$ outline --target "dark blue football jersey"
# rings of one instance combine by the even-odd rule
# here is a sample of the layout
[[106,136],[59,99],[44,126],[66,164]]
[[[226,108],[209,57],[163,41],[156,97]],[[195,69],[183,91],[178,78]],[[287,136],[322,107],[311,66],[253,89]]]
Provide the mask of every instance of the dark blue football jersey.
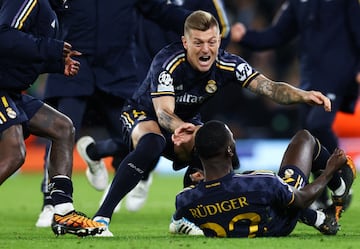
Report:
[[199,112],[199,108],[207,101],[217,94],[223,88],[227,85],[232,83],[237,84],[242,87],[247,87],[251,80],[258,75],[258,72],[239,56],[228,53],[221,49],[215,62],[209,71],[204,73],[193,69],[186,59],[186,53],[182,43],[173,43],[162,49],[154,58],[147,76],[133,96],[131,100],[131,105],[151,115],[155,115],[152,102],[152,98],[164,96],[173,96],[176,101],[175,113],[183,120],[187,120],[193,117]]
[[256,172],[249,174],[237,174],[231,173],[217,180],[205,182],[202,182],[193,188],[187,188],[176,196],[176,212],[173,218],[177,219],[184,217],[198,226],[203,230],[206,236],[229,237],[250,237],[283,236],[288,235],[294,228],[298,219],[298,212],[288,206],[294,201],[294,195],[290,186],[274,173],[266,172]]
[[[7,42],[0,44],[1,50],[7,49],[12,50],[0,57],[0,88],[4,89],[19,92],[28,88],[33,84],[40,74],[46,72],[63,73],[64,69],[64,64],[62,55],[63,51],[63,42],[54,40],[58,32],[58,21],[55,12],[52,10],[48,0],[4,0],[0,2],[0,31],[1,41],[6,38]],[[34,56],[33,53],[39,53]],[[22,54],[25,51],[29,51]]]

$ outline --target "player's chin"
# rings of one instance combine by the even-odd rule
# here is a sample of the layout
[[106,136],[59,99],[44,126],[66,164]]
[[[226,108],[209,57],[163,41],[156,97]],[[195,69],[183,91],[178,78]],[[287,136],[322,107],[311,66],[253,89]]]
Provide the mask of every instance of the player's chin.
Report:
[[208,72],[210,70],[211,66],[212,65],[199,65],[197,69],[199,70],[197,71],[204,72]]

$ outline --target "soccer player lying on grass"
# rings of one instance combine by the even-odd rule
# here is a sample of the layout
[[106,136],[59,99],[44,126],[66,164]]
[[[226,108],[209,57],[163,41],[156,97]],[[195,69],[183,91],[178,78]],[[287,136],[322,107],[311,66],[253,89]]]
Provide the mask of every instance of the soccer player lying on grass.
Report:
[[[268,171],[255,171],[244,174],[233,173],[232,160],[235,154],[235,143],[232,133],[225,124],[219,121],[209,121],[198,130],[195,136],[195,149],[203,165],[204,180],[199,182],[196,186],[190,186],[176,196],[176,210],[170,225],[170,232],[197,235],[201,234],[199,227],[207,237],[250,237],[283,236],[289,235],[295,227],[298,220],[313,226],[322,233],[328,235],[335,235],[339,229],[334,204],[329,209],[316,211],[307,208],[321,193],[331,180],[334,173],[340,170],[346,173],[347,188],[343,191],[349,191],[356,173],[354,165],[350,158],[345,155],[344,151],[336,149],[331,156],[326,149],[306,130],[299,130],[292,139],[285,152],[277,175]],[[310,172],[323,170],[321,176],[311,183],[308,182]]]

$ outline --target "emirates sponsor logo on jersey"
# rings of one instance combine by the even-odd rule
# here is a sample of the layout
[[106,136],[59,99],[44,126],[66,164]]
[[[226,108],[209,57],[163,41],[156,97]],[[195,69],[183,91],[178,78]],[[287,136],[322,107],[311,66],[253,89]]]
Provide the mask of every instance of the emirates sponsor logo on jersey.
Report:
[[176,98],[176,103],[184,103],[189,104],[198,103],[202,103],[204,101],[204,97],[202,96],[197,96],[186,93],[184,95],[178,96]]

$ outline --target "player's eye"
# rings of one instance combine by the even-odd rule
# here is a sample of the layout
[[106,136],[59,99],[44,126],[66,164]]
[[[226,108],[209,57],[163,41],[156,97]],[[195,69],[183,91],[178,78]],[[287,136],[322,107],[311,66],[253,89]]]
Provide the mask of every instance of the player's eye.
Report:
[[209,43],[210,46],[215,46],[216,44],[216,40],[211,40]]

